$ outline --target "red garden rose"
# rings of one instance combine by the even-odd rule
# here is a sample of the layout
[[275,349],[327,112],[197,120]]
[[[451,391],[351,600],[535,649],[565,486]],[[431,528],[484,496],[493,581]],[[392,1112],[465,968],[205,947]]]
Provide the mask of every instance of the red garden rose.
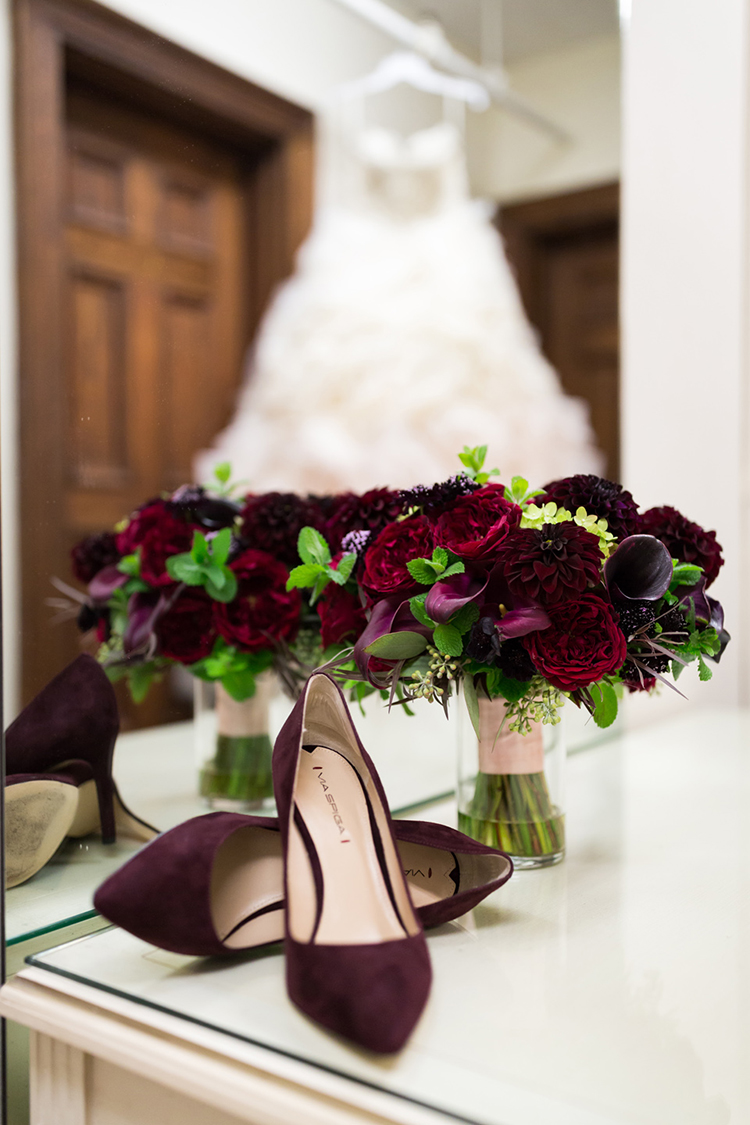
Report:
[[406,590],[416,585],[407,568],[407,562],[417,558],[431,557],[433,548],[433,532],[429,521],[422,515],[388,525],[378,536],[366,552],[360,584],[373,599]]
[[133,554],[139,547],[141,551],[141,577],[153,587],[172,586],[173,580],[166,571],[166,561],[168,557],[190,551],[196,527],[175,516],[163,500],[154,500],[145,505],[134,514],[127,526],[117,537],[117,547],[122,555]]
[[366,627],[367,620],[359,598],[341,587],[330,582],[318,603],[318,610],[321,621],[321,642],[324,649],[346,640],[354,641]]
[[474,561],[493,560],[498,547],[510,531],[518,526],[522,514],[519,506],[504,499],[502,485],[488,484],[470,495],[459,500],[438,518],[435,525],[435,544],[445,547],[464,560]]
[[640,516],[637,529],[638,533],[651,535],[663,542],[672,556],[682,562],[701,566],[705,572],[706,586],[710,586],[716,578],[724,562],[721,545],[716,541],[716,531],[706,531],[699,525],[689,520],[673,507],[664,506],[650,509]]
[[253,549],[246,549],[230,565],[238,580],[238,594],[231,603],[215,603],[214,617],[217,630],[224,639],[243,650],[252,652],[267,648],[278,640],[292,641],[296,635],[300,618],[301,597],[299,589],[285,591],[289,570],[269,553]]
[[181,593],[167,613],[160,617],[156,623],[155,628],[160,654],[185,664],[192,664],[208,656],[212,651],[216,635],[214,620],[214,602],[203,590],[188,588]]
[[595,594],[587,593],[577,599],[546,608],[552,624],[546,629],[528,634],[521,639],[539,673],[561,691],[572,692],[618,670],[625,661],[627,653],[626,641],[611,607]]

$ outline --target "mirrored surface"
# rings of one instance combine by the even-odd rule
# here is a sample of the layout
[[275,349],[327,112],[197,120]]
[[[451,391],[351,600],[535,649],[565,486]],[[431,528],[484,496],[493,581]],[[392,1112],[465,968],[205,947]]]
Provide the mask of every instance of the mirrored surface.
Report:
[[[744,825],[750,785],[746,748],[750,734],[750,718],[736,713],[702,712],[693,717],[620,738],[615,745],[574,756],[569,765],[569,851],[565,864],[545,870],[516,872],[510,882],[468,915],[428,936],[435,981],[430,1001],[410,1043],[395,1059],[373,1059],[332,1038],[297,1013],[285,995],[283,961],[278,949],[240,955],[230,961],[192,959],[164,953],[114,929],[31,958],[31,964],[85,983],[115,994],[212,1027],[482,1125],[628,1125],[635,1120],[660,1125],[715,1125],[744,1120],[750,1110],[743,1052],[736,1049],[749,1034],[747,873],[750,850]],[[449,821],[455,810],[447,803],[426,814]]]

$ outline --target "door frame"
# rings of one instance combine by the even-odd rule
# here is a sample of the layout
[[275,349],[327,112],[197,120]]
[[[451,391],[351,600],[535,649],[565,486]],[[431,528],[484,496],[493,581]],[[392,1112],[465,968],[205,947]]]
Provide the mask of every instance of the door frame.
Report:
[[[63,500],[63,429],[54,422],[64,415],[61,346],[64,323],[61,236],[63,217],[60,201],[64,198],[65,89],[70,74],[173,121],[206,132],[252,154],[255,164],[248,206],[250,233],[255,252],[250,267],[250,330],[255,328],[274,286],[291,272],[294,253],[309,228],[312,212],[313,178],[313,118],[309,111],[233,74],[90,0],[14,0],[16,166],[19,316],[19,410],[20,546],[22,559],[56,559],[48,514]],[[22,626],[31,606],[38,606],[52,591],[45,569],[21,568],[21,652],[23,697],[30,697],[32,665],[40,656]],[[46,481],[45,496],[36,495],[23,465],[35,464],[35,478]]]

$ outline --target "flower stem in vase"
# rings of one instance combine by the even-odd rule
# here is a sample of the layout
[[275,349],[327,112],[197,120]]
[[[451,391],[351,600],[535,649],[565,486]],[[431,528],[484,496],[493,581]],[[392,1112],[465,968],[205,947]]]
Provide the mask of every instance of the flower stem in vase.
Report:
[[256,694],[244,702],[233,701],[220,684],[216,685],[217,730],[214,755],[201,767],[199,788],[201,796],[214,808],[233,807],[258,808],[273,796],[271,767],[272,745],[268,731],[269,703],[273,685],[273,677],[262,675],[257,678]]
[[465,806],[459,809],[459,828],[474,839],[509,853],[519,867],[544,866],[558,862],[563,858],[565,847],[564,814],[551,796],[545,769],[542,724],[535,722],[530,733],[522,735],[504,730],[497,735],[504,717],[505,703],[501,700],[480,700],[479,768],[476,773],[473,792]]

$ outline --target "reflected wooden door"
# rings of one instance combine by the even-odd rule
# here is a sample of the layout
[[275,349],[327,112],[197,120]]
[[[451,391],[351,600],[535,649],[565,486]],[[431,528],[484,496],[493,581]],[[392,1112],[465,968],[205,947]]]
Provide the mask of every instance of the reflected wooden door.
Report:
[[[64,285],[67,316],[63,371],[68,416],[60,421],[66,430],[62,537],[67,548],[92,531],[110,527],[145,499],[192,479],[192,454],[209,443],[228,415],[238,381],[246,338],[247,301],[244,163],[237,156],[190,133],[74,88],[68,95],[66,153],[67,191],[64,228]],[[187,709],[163,687],[153,692],[138,712],[139,724],[180,717]],[[130,723],[137,721],[124,697],[120,702]]]
[[508,256],[515,270],[527,315],[538,331],[542,350],[559,374],[565,391],[587,401],[596,439],[606,458],[604,474],[611,479],[619,480],[619,187],[614,184],[506,207],[499,213],[498,224],[505,240]]

